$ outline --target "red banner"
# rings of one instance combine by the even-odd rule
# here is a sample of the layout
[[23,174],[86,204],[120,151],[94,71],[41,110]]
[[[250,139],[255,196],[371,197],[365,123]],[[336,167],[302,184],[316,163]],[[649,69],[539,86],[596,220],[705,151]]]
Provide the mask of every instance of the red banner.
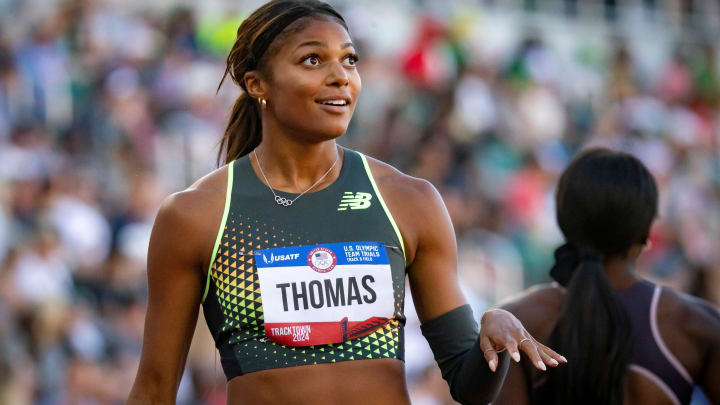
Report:
[[267,337],[274,342],[287,346],[300,346],[323,345],[337,343],[341,343],[350,340],[366,336],[378,329],[388,322],[388,318],[373,317],[364,321],[358,322],[350,322],[345,318],[338,322],[314,322],[292,323],[265,323],[265,332]]

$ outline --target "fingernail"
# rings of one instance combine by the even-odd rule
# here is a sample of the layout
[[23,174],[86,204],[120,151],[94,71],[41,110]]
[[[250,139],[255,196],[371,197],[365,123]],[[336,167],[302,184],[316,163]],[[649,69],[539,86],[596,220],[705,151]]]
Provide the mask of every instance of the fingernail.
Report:
[[520,357],[519,352],[513,352],[512,354],[512,358],[516,361],[514,362],[518,362],[520,361]]
[[540,359],[537,363],[540,369],[542,369],[544,371],[548,370],[547,369],[543,361],[541,360]]
[[563,362],[567,363],[567,359],[563,356],[561,355],[560,357],[562,358]]
[[495,372],[496,370],[496,361],[494,360],[492,360],[489,362],[489,366],[492,372]]
[[552,365],[556,366],[560,364],[554,359],[550,359],[550,361],[552,364]]

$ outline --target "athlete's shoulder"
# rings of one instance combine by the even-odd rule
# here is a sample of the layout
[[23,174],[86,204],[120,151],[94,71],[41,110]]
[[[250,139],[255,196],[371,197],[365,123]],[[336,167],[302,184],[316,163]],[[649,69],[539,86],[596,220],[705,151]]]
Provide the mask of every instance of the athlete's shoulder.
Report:
[[559,314],[561,314],[564,301],[565,300],[566,290],[556,282],[550,282],[533,286],[524,291],[501,302],[500,307],[514,314],[523,324],[531,334],[541,340],[547,337],[552,330]]
[[453,230],[449,215],[439,192],[429,181],[413,177],[403,173],[390,165],[373,158],[367,157],[368,165],[381,195],[398,226],[405,244],[407,263],[414,263],[416,252],[422,241],[429,246],[453,246],[449,249],[456,249]]
[[430,196],[437,196],[439,199],[439,193],[435,187],[427,180],[411,176],[404,173],[389,164],[368,156],[366,156],[368,163],[375,181],[380,189],[385,193],[396,194],[409,203],[426,199]]
[[157,214],[155,221],[155,228],[169,237],[182,237],[183,241],[182,246],[190,246],[192,241],[197,238],[202,248],[205,238],[217,231],[216,227],[222,216],[227,186],[227,165],[215,170],[198,180],[186,189],[171,194],[164,199]]
[[702,342],[720,344],[720,310],[709,302],[685,293],[680,292],[667,287],[662,287],[662,293],[658,308],[658,316],[663,318],[667,317],[674,321],[692,338]]
[[184,190],[170,194],[163,202],[161,210],[174,215],[186,214],[192,216],[197,216],[202,213],[215,208],[212,203],[218,201],[225,202],[225,193],[227,188],[228,170],[228,165],[223,166],[214,170],[201,178]]

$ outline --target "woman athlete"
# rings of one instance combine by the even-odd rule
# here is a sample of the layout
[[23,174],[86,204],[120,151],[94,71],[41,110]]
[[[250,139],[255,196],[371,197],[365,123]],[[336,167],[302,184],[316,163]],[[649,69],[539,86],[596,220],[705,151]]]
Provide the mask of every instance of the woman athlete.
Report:
[[234,106],[221,146],[226,164],[164,202],[153,226],[148,259],[149,299],[141,361],[128,404],[173,404],[201,303],[227,378],[228,404],[409,404],[403,365],[404,281],[407,274],[422,328],[454,397],[462,403],[488,403],[498,394],[511,356],[519,362],[521,350],[540,369],[557,365],[565,359],[533,339],[511,313],[497,309],[484,313],[480,335],[456,282],[456,237],[439,193],[428,182],[410,177],[383,163],[337,145],[335,140],[346,131],[361,89],[356,54],[343,18],[327,4],[316,1],[272,1],[258,9],[239,26],[237,40],[228,56],[226,73],[244,90]]
[[634,263],[646,245],[651,224],[657,214],[658,192],[653,177],[641,162],[630,155],[605,149],[592,149],[580,154],[561,176],[556,193],[557,219],[567,243],[555,252],[556,263],[550,274],[556,282],[535,287],[503,306],[518,317],[533,335],[566,354],[569,364],[539,376],[526,364],[512,365],[501,393],[495,404],[654,404],[689,404],[695,386],[700,386],[713,404],[720,404],[720,313],[707,302],[650,283],[635,274]]

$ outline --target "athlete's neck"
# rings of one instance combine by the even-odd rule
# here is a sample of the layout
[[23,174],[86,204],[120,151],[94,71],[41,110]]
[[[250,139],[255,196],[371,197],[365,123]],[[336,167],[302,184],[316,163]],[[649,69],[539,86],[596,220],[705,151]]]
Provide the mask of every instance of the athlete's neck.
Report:
[[618,290],[623,289],[631,286],[642,279],[635,273],[634,259],[624,257],[613,257],[606,261],[604,267],[605,273],[612,290]]
[[[337,159],[334,167],[310,192],[322,189],[333,182],[339,175],[342,164],[342,151],[333,140],[324,141],[319,143],[306,143],[280,136],[264,136],[261,143],[250,156],[251,163],[262,182],[263,173],[273,189],[279,190],[291,193],[301,193],[311,186],[326,173]],[[262,168],[262,174],[258,165],[258,159]]]

